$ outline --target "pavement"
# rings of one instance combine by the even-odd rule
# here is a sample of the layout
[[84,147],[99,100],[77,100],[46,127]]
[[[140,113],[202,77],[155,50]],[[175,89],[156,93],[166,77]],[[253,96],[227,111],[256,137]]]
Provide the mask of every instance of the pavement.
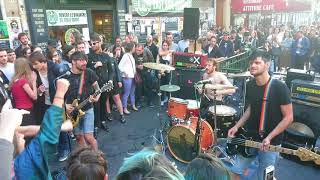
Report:
[[[108,133],[102,130],[98,131],[98,141],[99,149],[104,152],[108,163],[108,169],[109,179],[114,179],[125,157],[140,150],[144,147],[156,146],[157,142],[156,138],[159,139],[159,133],[160,121],[157,115],[160,109],[157,106],[153,108],[146,107],[142,108],[137,112],[133,112],[128,116],[126,116],[127,123],[122,124],[116,119],[118,115],[116,111],[114,114],[114,119],[112,122],[108,122],[110,129]],[[299,180],[303,179],[308,180],[316,180],[320,179],[320,168],[309,164],[301,164],[281,157],[275,169],[277,180]],[[178,168],[183,173],[186,169],[187,165],[178,161],[169,154],[168,149],[165,154],[169,160],[174,161]],[[168,122],[169,119],[166,113],[166,109],[162,108],[160,115],[162,122]],[[54,170],[64,166],[65,163],[55,163],[51,163],[51,169]],[[248,179],[255,179],[253,176]]]

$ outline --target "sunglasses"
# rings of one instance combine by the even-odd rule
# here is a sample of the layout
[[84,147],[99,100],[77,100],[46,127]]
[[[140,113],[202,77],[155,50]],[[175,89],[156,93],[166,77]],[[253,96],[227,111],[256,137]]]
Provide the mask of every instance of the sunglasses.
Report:
[[101,43],[99,42],[93,42],[90,44],[95,45]]

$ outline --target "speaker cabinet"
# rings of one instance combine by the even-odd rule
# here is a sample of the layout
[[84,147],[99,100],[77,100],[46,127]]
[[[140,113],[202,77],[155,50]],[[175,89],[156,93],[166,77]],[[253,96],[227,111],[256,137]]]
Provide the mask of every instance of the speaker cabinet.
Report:
[[313,132],[316,138],[320,136],[320,118],[319,120],[320,114],[320,109],[319,107],[315,107],[304,104],[296,103],[298,102],[293,102],[293,111],[295,122],[299,122],[304,124],[310,128]]
[[191,39],[195,40],[198,39],[199,35],[200,14],[200,12],[199,8],[184,8],[184,12],[183,29],[183,35],[185,39]]
[[195,100],[196,98],[195,93],[194,84],[202,79],[202,74],[203,76],[204,71],[200,69],[175,69],[177,70],[173,71],[172,78],[172,84],[180,86],[180,90],[174,93],[172,93],[172,97],[175,97],[185,99],[191,99]]

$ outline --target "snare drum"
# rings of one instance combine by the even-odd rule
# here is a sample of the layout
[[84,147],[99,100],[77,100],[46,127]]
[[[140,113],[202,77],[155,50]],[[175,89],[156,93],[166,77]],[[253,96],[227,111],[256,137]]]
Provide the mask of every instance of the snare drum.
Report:
[[[236,110],[233,108],[228,106],[222,105],[218,105],[216,106],[217,120],[217,124],[218,134],[217,132],[218,138],[227,138],[228,134],[228,130],[235,125],[235,120]],[[215,112],[214,110],[214,106],[211,106],[209,109],[210,114],[210,118],[207,120],[211,126],[213,129],[214,127],[214,116]]]
[[202,125],[201,129],[200,138],[200,148],[198,147],[195,149],[199,151],[198,152],[194,154],[194,145],[197,123],[197,117],[191,117],[187,123],[183,124],[178,124],[174,126],[168,131],[167,140],[169,150],[174,157],[178,160],[182,162],[187,163],[191,161],[195,158],[200,150],[207,150],[213,145],[214,141],[214,134],[212,129],[209,123],[205,121],[201,121],[201,125]]
[[198,117],[200,112],[200,102],[198,102],[195,100],[191,100],[187,99],[186,101],[188,102],[187,109],[187,115],[190,117]]
[[170,98],[168,104],[168,116],[170,116],[172,118],[185,119],[187,114],[187,108],[188,102],[182,99],[178,98]]

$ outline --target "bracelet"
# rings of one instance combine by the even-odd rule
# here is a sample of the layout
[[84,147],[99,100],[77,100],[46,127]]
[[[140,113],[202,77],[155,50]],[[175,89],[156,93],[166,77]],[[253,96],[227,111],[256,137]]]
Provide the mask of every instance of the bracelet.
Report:
[[64,100],[64,97],[56,96],[55,95],[54,100],[55,98]]

